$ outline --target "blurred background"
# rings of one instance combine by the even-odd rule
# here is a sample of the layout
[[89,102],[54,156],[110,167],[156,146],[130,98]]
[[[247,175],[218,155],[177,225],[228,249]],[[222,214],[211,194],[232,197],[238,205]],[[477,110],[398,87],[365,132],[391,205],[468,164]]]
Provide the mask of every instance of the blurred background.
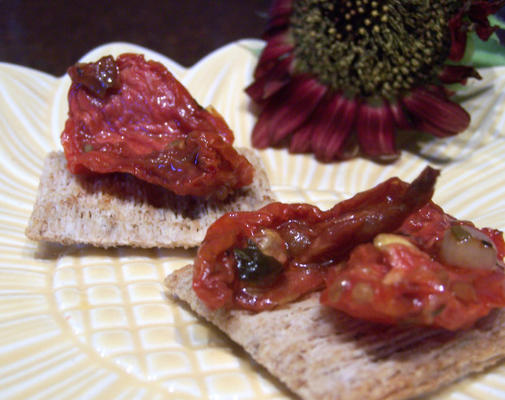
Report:
[[7,62],[26,66],[58,76],[63,75],[68,67],[75,62],[84,54],[98,45],[114,41],[125,41],[144,46],[161,53],[185,66],[190,66],[212,51],[235,40],[246,38],[259,38],[264,29],[271,0],[101,0],[74,1],[70,0],[0,0],[0,62]]

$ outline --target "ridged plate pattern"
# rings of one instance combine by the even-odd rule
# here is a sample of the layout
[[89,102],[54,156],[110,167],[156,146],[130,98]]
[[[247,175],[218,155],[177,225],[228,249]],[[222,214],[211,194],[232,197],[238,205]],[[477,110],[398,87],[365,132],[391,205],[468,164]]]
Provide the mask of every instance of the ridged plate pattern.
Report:
[[[24,232],[35,198],[43,158],[48,151],[60,148],[59,138],[66,115],[66,97],[69,81],[66,77],[59,78],[18,66],[0,64],[0,161],[0,397],[50,399],[62,398],[105,399],[282,399],[290,396],[283,388],[223,335],[165,296],[162,283],[166,274],[190,262],[195,254],[195,250],[140,250],[124,248],[110,250],[37,244],[25,239]],[[410,181],[428,162],[443,170],[434,198],[451,213],[461,218],[472,219],[478,224],[505,229],[505,134],[505,69],[481,70],[484,80],[474,83],[461,94],[465,107],[472,113],[472,125],[465,134],[447,140],[426,142],[419,150],[405,153],[399,162],[386,166],[359,159],[344,163],[320,164],[309,155],[291,155],[283,150],[267,150],[260,152],[279,200],[311,202],[323,208],[394,175]],[[251,77],[262,41],[244,40],[219,49],[188,70],[150,50],[123,43],[106,44],[88,53],[83,60],[93,60],[103,55],[137,51],[162,62],[183,82],[202,105],[213,104],[223,115],[235,132],[237,145],[247,146],[255,117],[254,110],[243,91]],[[498,366],[487,373],[461,383],[431,397],[435,399],[496,399],[505,397],[505,366]]]

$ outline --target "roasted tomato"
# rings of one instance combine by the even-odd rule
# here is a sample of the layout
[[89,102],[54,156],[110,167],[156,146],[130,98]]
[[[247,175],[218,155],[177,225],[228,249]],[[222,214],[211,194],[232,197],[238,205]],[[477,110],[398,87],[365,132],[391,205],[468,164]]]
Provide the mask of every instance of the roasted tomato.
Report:
[[330,271],[321,298],[322,303],[362,319],[389,324],[421,324],[453,330],[470,327],[480,318],[486,315],[494,308],[505,306],[505,277],[503,259],[505,255],[503,235],[499,231],[486,229],[476,229],[471,223],[458,221],[445,213],[441,208],[431,202],[412,214],[394,234],[380,234],[370,243],[359,245],[352,251],[348,260]]
[[325,274],[335,265],[345,259],[351,249],[357,245],[371,240],[380,232],[390,232],[399,228],[407,216],[430,200],[438,171],[427,168],[411,185],[394,178],[338,204],[328,211],[322,211],[316,207],[306,204],[289,204],[273,203],[255,212],[243,212],[227,214],[219,219],[209,228],[195,260],[193,287],[198,296],[212,309],[224,307],[231,308],[237,307],[255,310],[268,309],[295,299],[309,292],[323,287]]
[[240,212],[226,214],[211,225],[199,250],[195,262],[193,287],[198,296],[212,309],[224,307],[229,308],[242,308],[260,311],[293,300],[305,293],[322,288],[324,269],[317,265],[298,265],[292,260],[306,248],[314,234],[311,225],[322,218],[322,212],[314,206],[300,204],[288,206],[280,203],[273,203],[255,212]]
[[153,61],[146,61],[142,55],[124,54],[114,60],[110,55],[94,63],[80,63],[71,67],[68,72],[73,81],[69,93],[69,115],[61,138],[70,171],[74,173],[99,173],[126,172],[148,182],[162,186],[180,195],[211,196],[223,198],[235,189],[251,183],[254,171],[252,165],[232,147],[233,134],[217,111],[203,109],[163,65]]

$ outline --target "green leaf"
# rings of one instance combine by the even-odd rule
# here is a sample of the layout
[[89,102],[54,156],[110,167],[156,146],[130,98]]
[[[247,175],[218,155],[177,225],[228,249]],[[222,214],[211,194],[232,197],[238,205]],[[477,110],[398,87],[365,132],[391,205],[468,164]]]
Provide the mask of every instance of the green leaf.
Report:
[[496,15],[492,15],[488,17],[489,21],[492,26],[497,26],[503,29],[505,29],[505,21],[503,21],[495,16]]
[[269,286],[277,279],[283,268],[282,264],[273,257],[263,254],[256,244],[249,240],[247,248],[234,248],[234,255],[237,263],[236,266],[239,279],[246,282],[250,285],[261,287],[265,287]]
[[[469,38],[469,45],[473,47],[473,52],[470,60],[470,64],[477,68],[500,66],[505,66],[505,46],[501,45],[499,40],[496,34],[494,34],[486,41],[481,40],[475,33],[472,33]],[[502,29],[505,29],[505,23],[494,16],[490,16],[489,18],[490,24],[498,26]]]

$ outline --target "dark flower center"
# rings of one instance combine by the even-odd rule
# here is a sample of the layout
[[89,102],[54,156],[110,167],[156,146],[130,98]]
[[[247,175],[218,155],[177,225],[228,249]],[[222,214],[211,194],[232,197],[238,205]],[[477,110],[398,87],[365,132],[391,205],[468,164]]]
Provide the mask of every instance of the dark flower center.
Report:
[[309,72],[317,76],[322,83],[336,90],[342,90],[350,96],[393,98],[417,85],[435,81],[449,53],[451,43],[448,22],[462,6],[462,0],[295,0],[291,19],[292,33],[295,45],[296,67],[298,72]]

